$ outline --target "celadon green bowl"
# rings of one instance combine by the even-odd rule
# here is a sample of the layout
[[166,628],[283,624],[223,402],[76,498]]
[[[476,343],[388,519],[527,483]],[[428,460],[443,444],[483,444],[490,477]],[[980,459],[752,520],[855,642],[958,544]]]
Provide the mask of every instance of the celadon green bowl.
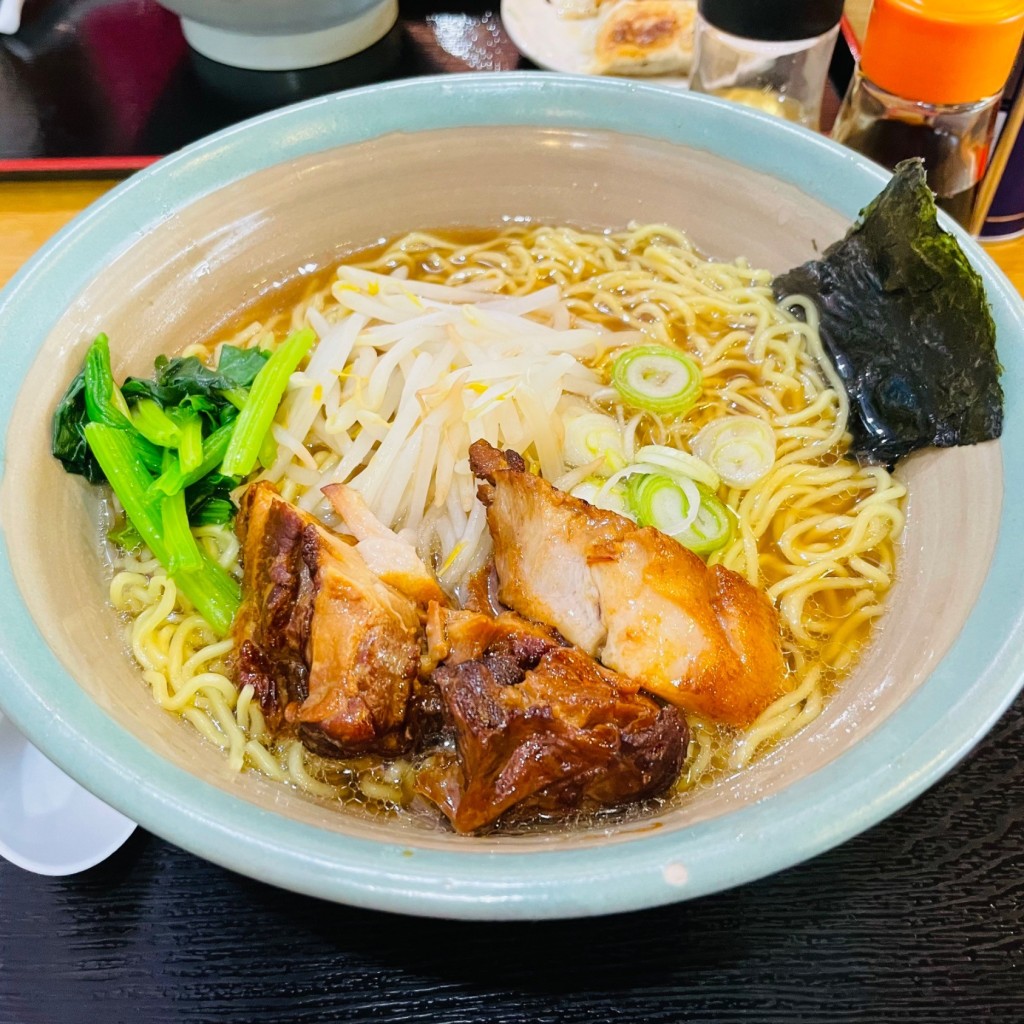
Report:
[[1020,588],[1024,506],[1024,459],[1002,461],[1001,452],[1023,449],[1024,304],[983,252],[961,233],[962,244],[986,282],[997,326],[1008,403],[1003,443],[917,455],[900,468],[910,493],[898,580],[868,652],[816,721],[748,769],[645,822],[527,836],[461,837],[409,823],[377,821],[318,802],[252,773],[232,774],[223,755],[182,721],[159,710],[120,644],[119,623],[107,600],[94,489],[64,472],[49,454],[49,417],[92,337],[102,328],[114,339],[115,374],[148,373],[154,356],[205,336],[280,279],[386,236],[416,228],[499,225],[522,216],[590,228],[659,220],[684,228],[707,253],[785,270],[838,238],[887,178],[880,168],[810,132],[723,101],[630,82],[517,72],[411,80],[330,96],[258,118],[197,143],[135,176],[88,209],[32,259],[0,296],[0,418],[3,428],[0,584],[0,707],[44,753],[103,800],[173,843],[252,877],[331,900],[412,914],[485,919],[571,917],[647,907],[706,894],[782,869],[845,840],[913,799],[968,752],[1011,701],[1024,681],[1024,589]]

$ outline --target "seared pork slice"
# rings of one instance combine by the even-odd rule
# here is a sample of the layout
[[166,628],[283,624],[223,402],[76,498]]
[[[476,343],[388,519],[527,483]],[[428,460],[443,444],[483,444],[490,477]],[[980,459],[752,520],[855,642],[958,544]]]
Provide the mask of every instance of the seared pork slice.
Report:
[[304,744],[329,756],[343,756],[370,751],[393,753],[408,747],[407,710],[420,659],[420,616],[413,601],[375,576],[357,551],[309,515],[284,500],[269,483],[257,482],[246,490],[235,525],[242,543],[243,601],[235,626],[240,682],[251,682],[269,725],[276,729],[285,721],[294,725]]
[[440,623],[448,638],[449,658],[432,676],[440,691],[445,719],[454,732],[457,757],[435,757],[435,764],[421,771],[417,783],[420,793],[437,804],[460,833],[474,832],[498,821],[563,817],[574,812],[619,806],[665,793],[679,775],[688,742],[687,726],[679,712],[638,693],[636,684],[608,670],[577,649],[563,645],[547,631],[508,613],[496,619],[476,613],[442,610]]
[[565,494],[527,471],[520,456],[477,441],[470,449],[471,468],[484,482],[477,492],[487,508],[502,602],[524,616],[547,624],[608,667],[640,681],[644,688],[679,707],[733,725],[747,726],[782,692],[784,669],[778,618],[766,595],[721,565],[708,568],[698,556],[653,528],[640,528],[626,518]]
[[632,524],[621,516],[597,508],[561,492],[528,472],[520,455],[512,450],[503,453],[482,440],[470,446],[470,461],[474,474],[493,486],[480,486],[477,494],[488,508],[487,518],[494,545],[494,560],[499,582],[498,597],[503,604],[526,618],[555,627],[568,641],[595,657],[603,646],[607,629],[602,619],[600,597],[584,551],[593,536],[611,539],[624,534]]
[[321,489],[356,540],[356,547],[370,569],[382,580],[410,598],[425,609],[431,600],[447,604],[447,599],[434,576],[420,558],[413,545],[387,527],[376,518],[359,492],[342,484],[330,484]]

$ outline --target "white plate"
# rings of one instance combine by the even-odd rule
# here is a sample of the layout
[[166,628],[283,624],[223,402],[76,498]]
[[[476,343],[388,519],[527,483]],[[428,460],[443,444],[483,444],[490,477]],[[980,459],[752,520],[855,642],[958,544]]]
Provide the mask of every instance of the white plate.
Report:
[[[599,19],[595,17],[583,19],[560,18],[554,0],[502,0],[500,10],[501,19],[508,35],[523,55],[540,67],[559,72],[579,74],[592,74],[592,56]],[[635,80],[654,84],[687,87],[687,77],[674,75],[636,76]]]

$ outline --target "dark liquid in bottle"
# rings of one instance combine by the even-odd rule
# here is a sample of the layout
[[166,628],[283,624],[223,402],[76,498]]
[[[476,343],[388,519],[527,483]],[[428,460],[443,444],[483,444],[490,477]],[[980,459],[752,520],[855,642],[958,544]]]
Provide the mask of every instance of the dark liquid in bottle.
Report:
[[861,131],[852,134],[845,140],[846,144],[886,167],[892,168],[902,160],[913,157],[924,158],[928,184],[936,194],[936,203],[964,226],[968,225],[980,181],[971,181],[976,163],[960,138],[927,125],[908,123],[896,120],[880,120]]

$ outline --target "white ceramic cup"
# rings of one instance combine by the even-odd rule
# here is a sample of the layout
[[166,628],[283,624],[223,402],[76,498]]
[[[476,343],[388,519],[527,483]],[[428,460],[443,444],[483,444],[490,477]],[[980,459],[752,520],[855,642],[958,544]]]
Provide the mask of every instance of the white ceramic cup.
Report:
[[294,70],[332,63],[367,49],[386,35],[398,18],[398,0],[293,0],[289,3],[272,0],[160,0],[161,4],[180,16],[184,35],[194,50],[218,62],[241,68],[269,71]]

